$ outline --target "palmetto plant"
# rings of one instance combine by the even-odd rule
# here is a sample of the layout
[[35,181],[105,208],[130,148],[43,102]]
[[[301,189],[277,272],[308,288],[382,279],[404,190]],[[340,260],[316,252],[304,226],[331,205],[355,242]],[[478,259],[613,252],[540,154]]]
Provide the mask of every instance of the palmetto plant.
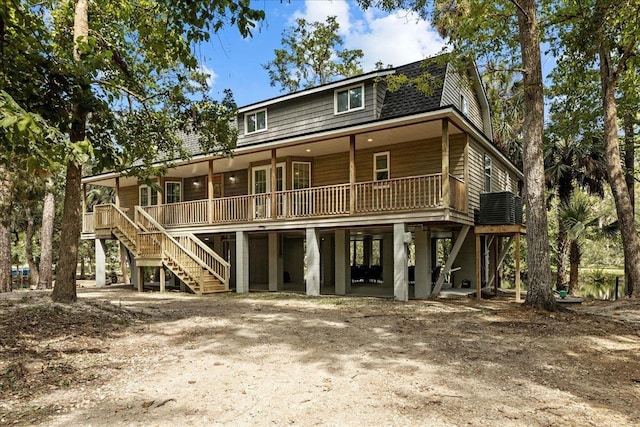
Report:
[[595,214],[592,204],[587,196],[581,192],[575,192],[568,202],[560,204],[559,209],[559,219],[566,225],[567,235],[569,242],[569,251],[570,277],[568,289],[569,293],[575,292],[578,288],[579,267],[582,255],[580,244],[580,240],[586,235],[589,229],[598,225],[599,219]]

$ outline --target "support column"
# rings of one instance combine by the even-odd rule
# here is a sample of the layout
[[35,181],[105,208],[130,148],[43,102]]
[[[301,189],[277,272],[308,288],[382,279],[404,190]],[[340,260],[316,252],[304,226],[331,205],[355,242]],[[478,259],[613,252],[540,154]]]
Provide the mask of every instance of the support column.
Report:
[[306,272],[306,295],[316,296],[320,295],[320,244],[318,232],[315,228],[306,228],[306,261],[307,265]]
[[166,292],[166,279],[164,266],[161,266],[159,271],[160,273],[159,283],[160,285],[160,292],[162,293]]
[[247,232],[237,231],[236,234],[236,293],[249,293],[249,237]]
[[449,140],[449,127],[447,119],[442,119],[442,165],[441,169],[442,173],[442,206],[447,209],[450,205],[450,197],[449,162],[449,149],[450,145]]
[[334,240],[335,238],[335,293],[338,295],[344,295],[350,292],[351,288],[350,247],[349,230],[336,230]]
[[95,275],[96,287],[102,287],[106,285],[106,240],[102,239],[95,239],[95,262],[96,266],[95,271]]
[[516,298],[516,302],[521,302],[520,277],[520,234],[519,232],[515,234],[515,276]]
[[431,238],[431,231],[419,229],[415,231],[415,299],[424,299],[428,298],[431,292],[431,272],[432,268],[431,263],[431,246],[430,242]]
[[128,257],[131,270],[131,284],[133,285],[134,289],[138,289],[139,278],[138,274],[137,263],[135,258],[130,252],[128,256]]
[[403,223],[396,223],[393,227],[393,243],[394,261],[393,265],[394,285],[394,296],[396,300],[403,301],[408,301],[408,261],[406,235],[406,225]]
[[127,250],[126,246],[122,243],[120,243],[119,246],[120,257],[121,269],[123,277],[123,284],[130,284],[130,277],[129,272],[127,266],[127,255],[126,257]]
[[392,285],[394,280],[394,257],[393,238],[393,234],[389,233],[385,233],[383,236],[381,249],[382,251],[383,285],[386,287]]
[[143,292],[144,280],[144,278],[143,267],[137,267],[136,271],[137,281],[137,288],[138,292]]
[[476,274],[476,299],[479,300],[481,299],[481,287],[482,289],[481,280],[481,243],[480,234],[475,234],[475,242]]
[[363,263],[366,267],[370,267],[371,265],[372,242],[372,238],[370,236],[366,236],[363,240]]
[[280,252],[279,237],[278,232],[271,232],[268,236],[268,245],[269,267],[269,291],[283,291],[283,259]]

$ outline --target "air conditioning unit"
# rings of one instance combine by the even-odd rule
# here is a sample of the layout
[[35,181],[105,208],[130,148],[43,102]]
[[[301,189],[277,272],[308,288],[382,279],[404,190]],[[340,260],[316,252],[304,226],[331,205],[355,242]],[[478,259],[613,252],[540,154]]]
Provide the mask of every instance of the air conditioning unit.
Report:
[[480,209],[478,221],[478,225],[497,225],[518,224],[522,223],[522,199],[510,192],[502,192],[484,193],[480,194]]

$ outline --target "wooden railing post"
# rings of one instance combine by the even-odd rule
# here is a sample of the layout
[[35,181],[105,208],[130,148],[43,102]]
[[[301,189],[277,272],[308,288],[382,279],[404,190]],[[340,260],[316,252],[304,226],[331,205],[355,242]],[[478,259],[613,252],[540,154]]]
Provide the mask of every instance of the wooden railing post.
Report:
[[352,216],[355,212],[356,204],[355,190],[356,172],[355,160],[356,138],[354,134],[350,135],[349,156],[349,211]]
[[276,219],[277,215],[276,193],[277,187],[277,168],[276,149],[271,149],[271,174],[270,181],[271,179],[270,209],[270,215],[271,219]]
[[442,122],[442,182],[442,200],[441,200],[443,208],[448,208],[450,205],[450,193],[449,162],[449,127],[447,119],[443,119]]

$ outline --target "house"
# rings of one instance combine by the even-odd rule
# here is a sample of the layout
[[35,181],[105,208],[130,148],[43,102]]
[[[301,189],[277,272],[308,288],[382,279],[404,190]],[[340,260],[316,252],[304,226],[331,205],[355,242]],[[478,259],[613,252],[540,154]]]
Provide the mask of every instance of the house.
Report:
[[[96,240],[96,260],[104,260],[104,239],[118,239],[128,253],[139,289],[143,289],[138,267],[163,265],[195,293],[234,290],[239,293],[255,290],[298,290],[310,295],[362,293],[391,296],[399,300],[429,297],[434,281],[438,288],[465,285],[477,290],[491,281],[490,266],[495,270],[503,258],[506,246],[497,244],[505,236],[518,239],[525,228],[512,219],[477,226],[473,212],[480,208],[481,194],[517,195],[523,175],[493,144],[489,106],[475,65],[459,73],[450,62],[432,60],[369,73],[248,105],[237,110],[239,137],[231,158],[197,152],[196,137],[185,136],[185,141],[195,154],[157,178],[161,193],[133,178],[108,173],[82,178],[85,189],[87,184],[115,187],[115,204],[99,206],[84,214],[83,237]],[[384,77],[393,74],[417,75],[427,70],[435,82],[432,93],[426,96],[409,85],[396,91],[388,90]],[[501,205],[489,201],[489,208]],[[164,268],[159,281],[164,284]]]

